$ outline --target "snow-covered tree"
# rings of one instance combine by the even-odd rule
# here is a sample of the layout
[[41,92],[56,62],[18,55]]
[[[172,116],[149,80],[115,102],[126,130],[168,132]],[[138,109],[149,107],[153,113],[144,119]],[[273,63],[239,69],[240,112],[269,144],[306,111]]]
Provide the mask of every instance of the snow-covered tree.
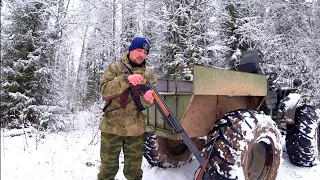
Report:
[[[119,60],[120,56],[118,43],[120,34],[118,30],[117,31],[116,20],[120,18],[117,15],[117,10],[119,10],[119,3],[115,0],[96,0],[92,9],[91,25],[88,33],[86,46],[87,47],[83,48],[84,52],[83,57],[85,59],[84,63],[85,76],[82,78],[87,77],[86,81],[82,82],[86,84],[85,87],[85,93],[82,97],[84,100],[84,105],[88,106],[101,101],[100,92],[100,87],[101,79],[103,71],[107,64],[114,61]],[[87,4],[85,7],[91,6]]]
[[140,9],[138,5],[138,0],[121,0],[121,30],[120,39],[121,53],[126,52],[127,52],[131,42],[134,37],[142,35],[139,32],[139,23],[138,19],[140,15]]
[[214,44],[215,35],[212,33],[213,27],[210,23],[214,8],[212,1],[188,0],[181,1],[164,1],[163,15],[161,19],[162,21],[166,22],[164,33],[165,40],[162,46],[162,51],[163,55],[162,58],[166,61],[159,67],[165,72],[163,76],[168,78],[174,74],[177,67],[186,66],[194,64],[211,65],[214,57],[213,49],[211,48]]
[[[294,78],[301,78],[304,82],[300,92],[312,95],[313,103],[319,102],[316,97],[319,91],[319,83],[317,69],[318,65],[316,62],[319,57],[318,53],[319,45],[319,31],[317,27],[319,15],[319,3],[315,1],[296,0],[292,1],[261,0],[261,1],[254,0],[232,1],[234,0],[224,1],[217,0],[218,10],[221,14],[217,21],[221,26],[221,30],[215,31],[221,35],[222,41],[226,43],[227,48],[225,52],[226,59],[229,63],[230,68],[234,68],[239,60],[243,51],[251,50],[255,49],[259,51],[261,56],[261,65],[265,73],[274,72],[279,73],[279,78],[278,82],[283,86],[291,86]],[[224,31],[227,33],[222,33]]]
[[1,77],[3,81],[1,91],[1,105],[2,125],[12,127],[16,127],[20,126],[24,123],[30,122],[34,124],[40,125],[45,128],[49,127],[57,130],[65,127],[66,114],[68,109],[68,94],[69,82],[68,82],[70,70],[69,66],[70,54],[70,44],[67,43],[67,35],[66,31],[67,22],[66,18],[69,0],[61,0],[57,1],[51,0],[42,1],[28,0],[16,0],[5,3],[6,10],[4,14],[4,21],[2,28],[2,59],[3,61]]
[[161,76],[162,72],[162,69],[161,71],[157,71],[160,64],[163,64],[166,60],[162,58],[163,56],[162,50],[162,46],[165,41],[164,34],[164,30],[166,26],[166,22],[162,21],[161,19],[163,15],[163,0],[158,1],[144,0],[141,3],[141,7],[142,7],[139,19],[139,26],[140,36],[146,37],[151,45],[149,54],[147,57],[147,61],[148,68],[152,69],[157,75]]
[[2,75],[4,81],[2,87],[4,92],[1,107],[1,112],[4,118],[2,119],[3,123],[17,124],[21,124],[24,119],[23,115],[27,115],[27,118],[30,122],[36,120],[35,115],[32,109],[27,108],[31,105],[41,105],[50,103],[49,94],[52,80],[51,77],[52,72],[51,69],[54,62],[54,40],[53,33],[50,28],[51,24],[50,20],[51,10],[50,8],[53,4],[50,0],[41,2],[32,0],[14,0],[9,3],[5,3],[8,15],[6,17],[7,25],[3,29],[3,37],[7,37],[3,41],[2,57],[3,63],[2,69],[4,73]]
[[248,29],[252,32],[259,32],[250,35],[256,44],[256,48],[260,50],[262,55],[262,66],[266,72],[277,72],[279,75],[279,83],[285,86],[292,86],[292,82],[294,78],[301,78],[304,83],[300,89],[301,93],[305,93],[312,96],[312,104],[316,104],[320,101],[313,98],[318,97],[319,88],[318,67],[317,59],[319,59],[319,31],[316,26],[319,26],[319,3],[300,0],[295,1],[268,1],[262,2],[257,6],[253,6],[253,10],[251,13],[258,15],[254,25]]

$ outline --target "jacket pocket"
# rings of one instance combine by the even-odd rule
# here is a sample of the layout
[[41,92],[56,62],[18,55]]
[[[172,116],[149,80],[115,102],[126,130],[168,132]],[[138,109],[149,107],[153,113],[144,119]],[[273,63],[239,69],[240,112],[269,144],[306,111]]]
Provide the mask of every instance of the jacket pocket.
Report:
[[121,114],[119,110],[114,110],[116,111],[112,111],[104,114],[105,117],[107,121],[107,125],[111,126],[115,126],[119,125],[119,121],[121,121],[118,119],[121,119]]
[[140,112],[138,113],[139,119],[140,120],[143,122],[146,120],[147,116],[147,115],[142,112]]

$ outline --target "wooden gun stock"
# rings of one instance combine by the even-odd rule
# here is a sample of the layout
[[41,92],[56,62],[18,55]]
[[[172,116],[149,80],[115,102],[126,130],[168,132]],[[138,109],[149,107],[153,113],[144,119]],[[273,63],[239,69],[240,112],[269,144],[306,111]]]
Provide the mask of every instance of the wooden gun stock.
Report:
[[168,125],[172,127],[175,132],[180,134],[180,135],[190,150],[192,152],[203,168],[202,169],[206,170],[206,165],[207,163],[204,157],[203,157],[194,143],[186,133],[179,122],[166,103],[152,83],[147,83],[150,89],[154,91],[153,94],[154,99],[155,97],[155,105],[158,110],[162,115],[164,120]]
[[165,106],[162,102],[160,98],[155,91],[154,93],[153,91],[153,96],[155,101],[159,106],[161,109],[162,112],[163,110],[164,116],[168,118],[170,114],[168,110],[167,110]]

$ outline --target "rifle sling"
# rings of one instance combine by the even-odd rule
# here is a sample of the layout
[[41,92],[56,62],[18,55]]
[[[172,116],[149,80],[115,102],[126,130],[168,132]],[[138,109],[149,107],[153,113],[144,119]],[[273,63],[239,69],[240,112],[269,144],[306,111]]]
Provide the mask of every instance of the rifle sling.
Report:
[[131,99],[127,102],[125,103],[127,104],[122,105],[119,107],[112,109],[106,111],[107,107],[110,105],[112,100],[109,100],[109,101],[103,109],[103,112],[106,113],[119,109],[124,107],[128,105],[133,99]]
[[[143,111],[145,109],[140,100],[140,93],[135,91],[129,91],[132,97],[132,98],[136,105],[138,109],[138,111]],[[132,73],[132,72],[121,60],[120,62],[123,70],[123,74],[124,73],[127,75],[131,75]],[[133,86],[130,82],[130,89],[133,89]],[[127,99],[123,100],[126,101],[127,101]],[[126,97],[128,97],[127,95]]]
[[[108,101],[106,105],[104,106],[103,111],[104,112],[106,113],[112,111],[122,108],[125,109],[128,104],[133,100],[135,103],[138,109],[138,111],[142,111],[145,109],[140,100],[140,92],[133,91],[132,89],[134,89],[132,84],[130,84],[129,88],[127,88],[131,90],[127,90],[120,94],[116,95],[103,97],[103,100]],[[106,111],[109,105],[111,104],[112,100],[113,99],[118,97],[120,97],[120,101],[121,106],[117,108],[111,109],[107,111]],[[120,61],[123,71],[124,74],[128,75],[132,74],[131,70],[121,61]],[[129,93],[130,93],[132,97],[133,98],[128,101],[128,97]]]

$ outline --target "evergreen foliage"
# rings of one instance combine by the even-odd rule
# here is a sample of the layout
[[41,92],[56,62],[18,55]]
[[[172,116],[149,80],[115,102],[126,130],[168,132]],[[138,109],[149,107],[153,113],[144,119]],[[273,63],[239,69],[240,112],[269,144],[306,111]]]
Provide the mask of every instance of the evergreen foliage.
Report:
[[[111,62],[118,61],[128,50],[131,40],[136,36],[142,36],[148,39],[151,45],[150,53],[147,58],[147,65],[161,78],[172,79],[178,67],[194,65],[214,66],[231,69],[235,69],[243,51],[257,49],[260,53],[260,63],[265,73],[275,72],[279,74],[278,82],[283,86],[292,86],[293,78],[301,78],[304,82],[299,89],[302,94],[311,95],[310,102],[314,105],[320,106],[320,20],[320,5],[319,1],[291,0],[286,1],[270,0],[207,0],[181,0],[177,1],[159,0],[79,0],[77,6],[68,0],[46,0],[42,1],[30,0],[7,0],[2,4],[1,23],[1,126],[16,128],[29,123],[40,125],[45,128],[62,129],[68,126],[67,114],[79,110],[86,109],[98,102],[102,104],[100,93],[100,81],[104,68]],[[192,80],[190,69],[186,69],[179,72],[179,79]]]
[[[50,101],[49,94],[51,83],[51,68],[54,57],[54,44],[52,40],[52,32],[49,30],[50,26],[50,12],[48,9],[50,5],[46,2],[32,1],[17,1],[12,2],[9,6],[9,14],[6,19],[11,22],[3,29],[6,34],[2,51],[3,52],[2,57],[3,63],[1,68],[3,73],[2,89],[2,101],[1,105],[2,123],[9,123],[9,126],[15,126],[22,123],[23,115],[28,115],[29,111],[28,109],[29,105],[33,105],[48,104]],[[27,119],[31,121],[33,119]]]

